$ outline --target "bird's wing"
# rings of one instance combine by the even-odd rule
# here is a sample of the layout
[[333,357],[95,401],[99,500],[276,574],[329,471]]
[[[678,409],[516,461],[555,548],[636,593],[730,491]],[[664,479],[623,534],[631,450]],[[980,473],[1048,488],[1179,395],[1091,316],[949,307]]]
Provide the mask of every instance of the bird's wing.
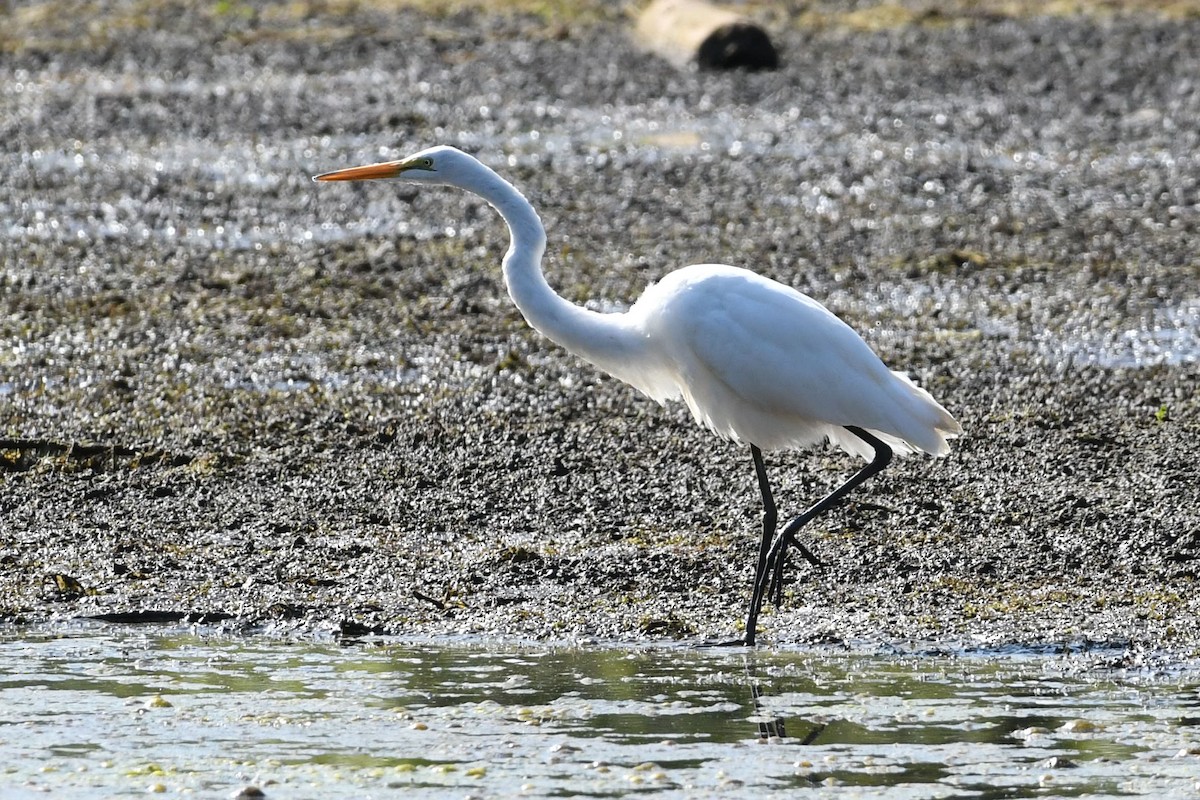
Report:
[[[659,335],[671,341],[685,397],[695,414],[719,432],[754,441],[749,431],[766,425],[796,425],[796,436],[777,431],[776,442],[813,440],[829,426],[856,425],[889,431],[889,421],[881,409],[893,376],[858,334],[820,304],[790,288],[747,271],[730,268],[696,268],[692,274],[680,271],[658,313]],[[756,437],[762,441],[766,434],[759,429]],[[762,446],[776,446],[765,440]]]
[[850,414],[887,369],[856,332],[817,302],[781,284],[752,281],[724,281],[707,314],[693,318],[691,338],[697,355],[714,375],[749,404],[759,405],[771,411],[787,412],[834,424],[853,424],[854,418]]

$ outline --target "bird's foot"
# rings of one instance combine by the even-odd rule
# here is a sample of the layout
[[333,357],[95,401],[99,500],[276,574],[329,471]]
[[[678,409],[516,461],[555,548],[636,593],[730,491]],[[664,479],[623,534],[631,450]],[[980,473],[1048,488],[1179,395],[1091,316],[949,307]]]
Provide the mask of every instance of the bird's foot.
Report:
[[823,568],[826,564],[816,556],[807,548],[793,538],[788,540],[792,546],[798,550],[805,560],[815,567]]
[[824,568],[825,564],[803,545],[789,535],[784,541],[774,564],[767,566],[770,574],[767,595],[772,601],[777,609],[782,607],[783,581],[787,560],[789,546],[793,547],[798,550],[802,557],[815,567],[819,569]]

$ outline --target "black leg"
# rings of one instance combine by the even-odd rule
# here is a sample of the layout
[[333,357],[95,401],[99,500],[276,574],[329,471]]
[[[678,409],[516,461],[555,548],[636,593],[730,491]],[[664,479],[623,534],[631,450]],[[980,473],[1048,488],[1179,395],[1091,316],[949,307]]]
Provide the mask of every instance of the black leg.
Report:
[[[766,570],[767,560],[777,527],[778,515],[761,451],[757,446],[752,444],[751,452],[763,504],[763,529],[753,587],[757,587],[763,580]],[[743,639],[725,640],[705,644],[704,646],[716,646],[753,645],[757,613],[753,611],[747,622],[746,635]]]
[[773,541],[777,525],[777,510],[760,449],[755,445],[751,445],[752,456],[762,497],[764,513],[763,520],[763,530],[753,586],[757,586],[765,574],[768,555]]
[[[755,445],[750,445],[764,508],[763,533],[752,591],[756,592],[759,585],[763,583],[766,572],[769,554],[777,524],[777,509],[760,449]],[[761,600],[756,604],[752,604],[747,619],[744,643],[748,645],[754,645],[756,622],[761,605]],[[806,548],[792,537],[792,543],[806,559],[816,566],[821,566],[821,562]]]
[[882,441],[862,428],[847,425],[847,430],[866,442],[874,449],[874,458],[857,473],[828,495],[792,521],[774,541],[767,555],[765,565],[760,562],[760,570],[756,571],[756,581],[748,614],[744,640],[746,645],[754,645],[757,619],[766,596],[775,593],[777,605],[782,593],[782,579],[787,547],[795,547],[811,561],[819,563],[795,538],[796,533],[805,525],[817,516],[833,507],[854,489],[881,471],[889,464],[893,454],[892,449]]

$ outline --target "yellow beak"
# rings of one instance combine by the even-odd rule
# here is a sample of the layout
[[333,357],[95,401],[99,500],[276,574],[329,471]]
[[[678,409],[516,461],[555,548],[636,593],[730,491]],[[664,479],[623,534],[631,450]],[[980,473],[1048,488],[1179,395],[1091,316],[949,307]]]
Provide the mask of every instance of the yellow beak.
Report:
[[313,181],[349,181],[379,179],[393,178],[399,175],[408,166],[405,161],[391,161],[342,169],[318,175],[313,177]]

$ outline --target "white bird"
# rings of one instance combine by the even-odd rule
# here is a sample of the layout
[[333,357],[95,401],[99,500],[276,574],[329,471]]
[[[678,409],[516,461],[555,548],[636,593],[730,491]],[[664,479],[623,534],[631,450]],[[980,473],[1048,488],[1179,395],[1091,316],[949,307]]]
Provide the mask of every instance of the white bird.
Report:
[[[544,336],[659,402],[683,399],[696,420],[722,437],[749,444],[764,505],[764,524],[750,606],[741,643],[754,645],[758,616],[766,596],[772,592],[779,605],[787,547],[794,546],[815,565],[821,563],[795,540],[797,530],[888,464],[894,451],[944,455],[949,449],[946,439],[962,433],[958,422],[928,394],[901,373],[890,371],[856,332],[815,300],[787,286],[742,268],[707,263],[680,268],[649,287],[626,313],[603,313],[577,306],[553,292],[540,269],[547,238],[535,209],[518,190],[476,159],[450,146],[437,146],[400,160],[338,170],[313,177],[317,182],[397,178],[413,183],[451,186],[474,193],[494,207],[506,222],[512,239],[501,265],[508,292],[528,323]],[[760,450],[799,448],[825,440],[870,461],[858,473],[776,534],[777,512]]]

